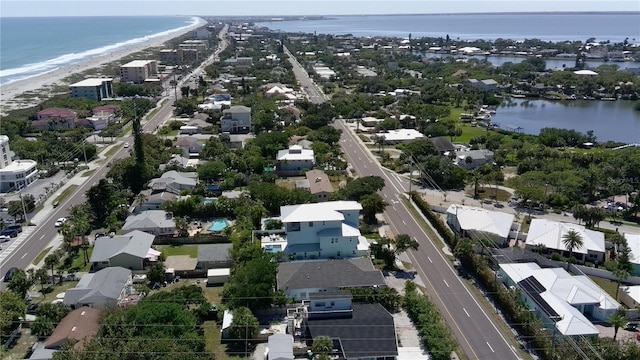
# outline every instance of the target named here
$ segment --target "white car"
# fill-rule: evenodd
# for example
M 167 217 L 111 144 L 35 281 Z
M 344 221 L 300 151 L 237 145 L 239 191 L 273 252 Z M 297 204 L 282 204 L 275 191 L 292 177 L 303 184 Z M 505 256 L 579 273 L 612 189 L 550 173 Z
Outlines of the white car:
M 10 236 L 4 235 L 0 235 L 0 243 L 10 242 L 9 241 L 11 240 Z
M 124 144 L 124 148 L 128 148 L 129 147 L 129 143 L 127 142 L 125 143 Z
M 55 227 L 59 227 L 63 225 L 67 220 L 67 219 L 63 217 L 64 218 L 61 218 L 57 219 L 55 223 L 54 224 Z

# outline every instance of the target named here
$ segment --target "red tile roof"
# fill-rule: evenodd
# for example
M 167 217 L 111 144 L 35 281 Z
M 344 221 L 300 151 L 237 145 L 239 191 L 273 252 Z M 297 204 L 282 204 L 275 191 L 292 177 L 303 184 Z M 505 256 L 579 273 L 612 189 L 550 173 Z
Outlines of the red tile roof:
M 63 118 L 76 116 L 76 112 L 73 111 L 69 109 L 63 108 L 47 108 L 37 113 L 38 117 L 42 116 L 51 117 L 58 117 Z
M 79 342 L 74 347 L 77 349 L 81 349 L 83 341 L 89 339 L 97 334 L 99 328 L 100 310 L 87 307 L 82 307 L 73 311 L 63 318 L 44 344 L 45 348 L 50 349 L 56 349 L 62 346 L 67 340 L 75 340 Z

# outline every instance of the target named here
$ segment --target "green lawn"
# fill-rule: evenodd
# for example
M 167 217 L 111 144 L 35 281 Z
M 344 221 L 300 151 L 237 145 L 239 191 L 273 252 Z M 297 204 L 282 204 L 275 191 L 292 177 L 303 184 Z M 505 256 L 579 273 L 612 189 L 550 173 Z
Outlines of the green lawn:
M 478 189 L 478 198 L 481 199 L 494 199 L 494 198 L 498 201 L 507 201 L 511 198 L 511 194 L 507 191 L 501 189 L 497 189 L 493 187 L 489 187 L 479 186 Z M 472 186 L 471 188 L 466 191 L 467 194 L 473 196 L 474 194 L 474 190 Z
M 474 127 L 468 124 L 464 124 L 462 127 L 462 135 L 454 139 L 454 142 L 458 143 L 469 144 L 471 138 L 479 136 L 485 135 L 487 131 L 486 128 L 478 126 Z
M 36 257 L 31 264 L 36 265 L 47 255 L 47 253 L 50 251 L 51 247 L 50 247 L 43 249 Z
M 95 171 L 97 169 L 91 169 L 93 170 L 88 170 L 84 172 L 81 176 L 82 177 L 88 177 L 92 175 Z
M 91 266 L 91 263 L 84 264 L 84 257 L 83 250 L 79 248 L 77 255 L 73 260 L 71 267 L 74 271 L 79 272 L 88 272 Z M 89 247 L 87 251 L 87 255 L 89 259 L 91 258 L 93 247 Z
M 104 156 L 108 158 L 112 156 L 117 150 L 118 152 L 119 147 L 120 146 L 116 145 L 108 149 L 104 155 Z
M 59 203 L 60 203 L 73 193 L 75 192 L 78 187 L 78 185 L 72 184 L 64 190 L 57 196 L 53 202 L 54 203 L 58 202 Z
M 164 245 L 162 246 L 158 246 L 158 251 L 160 251 L 166 256 L 174 256 L 187 255 L 191 258 L 197 258 L 197 253 L 198 247 L 194 245 L 186 245 L 178 246 Z
M 616 295 L 617 283 L 613 281 L 606 279 L 589 275 L 588 276 L 588 277 L 615 299 Z

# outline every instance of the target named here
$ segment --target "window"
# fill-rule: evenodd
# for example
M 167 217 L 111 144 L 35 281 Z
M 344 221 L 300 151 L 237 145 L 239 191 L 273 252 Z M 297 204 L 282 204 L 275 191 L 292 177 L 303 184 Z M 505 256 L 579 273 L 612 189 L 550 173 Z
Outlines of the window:
M 308 224 L 309 227 L 313 227 L 314 226 L 313 223 L 314 225 L 313 221 L 310 221 Z
M 319 301 L 315 303 L 315 306 L 318 307 L 325 307 L 326 305 L 326 303 L 325 302 L 321 302 Z
M 300 223 L 298 222 L 294 222 L 287 224 L 287 231 L 300 231 Z

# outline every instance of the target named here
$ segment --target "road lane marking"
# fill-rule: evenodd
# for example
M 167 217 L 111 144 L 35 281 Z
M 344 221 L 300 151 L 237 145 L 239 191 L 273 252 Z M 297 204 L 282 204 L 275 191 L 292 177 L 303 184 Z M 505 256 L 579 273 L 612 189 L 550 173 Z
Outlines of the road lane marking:
M 448 288 L 449 286 L 449 285 L 445 279 L 443 279 L 443 281 Z
M 428 261 L 431 263 L 433 263 L 433 262 L 430 257 L 427 256 Z
M 463 310 L 468 317 L 470 317 L 470 316 L 466 309 L 464 307 Z
M 496 352 L 494 350 L 488 342 L 486 342 L 486 343 L 491 351 L 494 353 Z
M 22 259 L 24 259 L 28 254 L 29 253 L 25 253 L 21 258 Z
M 403 219 L 402 221 L 405 226 L 407 226 L 407 224 Z
M 46 236 L 44 234 L 38 239 L 41 240 Z
M 383 194 L 385 198 L 388 198 L 386 193 L 384 194 Z

